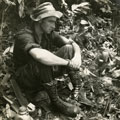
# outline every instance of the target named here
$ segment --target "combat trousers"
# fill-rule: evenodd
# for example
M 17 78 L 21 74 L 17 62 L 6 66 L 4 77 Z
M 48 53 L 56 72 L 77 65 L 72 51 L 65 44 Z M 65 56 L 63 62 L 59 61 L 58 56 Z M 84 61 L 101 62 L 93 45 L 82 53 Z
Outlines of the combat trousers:
M 43 84 L 46 83 L 53 81 L 55 76 L 54 77 L 54 73 L 53 66 L 49 66 L 36 61 L 33 58 L 29 63 L 24 66 L 20 68 L 16 71 L 16 80 L 20 87 L 24 89 L 29 91 L 30 90 L 35 91 L 33 90 L 38 91 L 39 91 L 43 89 Z M 71 59 L 73 57 L 74 53 L 73 46 L 71 45 L 66 45 L 62 47 L 55 53 L 55 54 L 60 57 L 66 59 Z

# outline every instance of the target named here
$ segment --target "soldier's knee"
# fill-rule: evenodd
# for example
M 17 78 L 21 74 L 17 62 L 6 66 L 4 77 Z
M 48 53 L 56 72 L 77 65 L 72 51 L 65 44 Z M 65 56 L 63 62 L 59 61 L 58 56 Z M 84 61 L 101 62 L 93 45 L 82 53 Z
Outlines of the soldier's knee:
M 67 49 L 73 50 L 73 46 L 70 44 L 66 44 L 64 47 Z

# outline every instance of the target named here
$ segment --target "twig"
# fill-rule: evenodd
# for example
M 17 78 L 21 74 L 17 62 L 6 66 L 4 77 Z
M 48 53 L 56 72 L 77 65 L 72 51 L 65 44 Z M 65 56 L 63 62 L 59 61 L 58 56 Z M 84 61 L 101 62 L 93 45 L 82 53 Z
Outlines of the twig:
M 120 95 L 119 95 L 117 101 L 116 99 L 115 105 L 120 99 Z
M 110 99 L 109 98 L 106 104 L 105 109 L 103 115 L 104 117 L 106 115 L 107 109 L 110 103 Z

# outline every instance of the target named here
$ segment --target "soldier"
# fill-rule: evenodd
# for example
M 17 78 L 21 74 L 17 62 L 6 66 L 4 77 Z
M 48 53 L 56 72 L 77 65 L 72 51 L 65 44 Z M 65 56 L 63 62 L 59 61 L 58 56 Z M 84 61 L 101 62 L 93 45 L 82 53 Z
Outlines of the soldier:
M 48 94 L 53 105 L 62 113 L 69 116 L 75 116 L 80 112 L 80 108 L 77 106 L 67 102 L 63 101 L 58 95 L 56 84 L 56 82 L 54 78 L 53 66 L 61 66 L 67 69 L 67 71 L 70 77 L 72 83 L 74 87 L 73 93 L 79 90 L 81 82 L 80 80 L 79 69 L 81 65 L 81 51 L 77 43 L 70 39 L 68 39 L 60 35 L 56 32 L 54 31 L 55 27 L 55 24 L 56 20 L 62 16 L 62 12 L 56 11 L 52 4 L 50 2 L 46 2 L 42 4 L 41 4 L 33 10 L 32 14 L 30 16 L 33 22 L 33 27 L 29 29 L 28 28 L 21 30 L 16 34 L 15 39 L 14 56 L 14 60 L 16 71 L 16 80 L 20 87 L 25 90 L 26 94 L 28 92 L 35 96 L 38 92 L 44 89 Z M 54 54 L 53 50 L 54 46 L 60 47 L 59 48 Z

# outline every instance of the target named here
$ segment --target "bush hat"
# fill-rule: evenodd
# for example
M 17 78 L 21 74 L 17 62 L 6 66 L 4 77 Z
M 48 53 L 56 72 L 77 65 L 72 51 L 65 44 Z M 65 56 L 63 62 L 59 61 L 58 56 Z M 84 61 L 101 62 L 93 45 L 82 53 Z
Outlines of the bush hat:
M 60 11 L 56 11 L 52 4 L 53 3 L 48 2 L 44 2 L 46 3 L 43 3 L 36 7 L 32 12 L 30 16 L 30 18 L 34 21 L 38 21 L 44 18 L 53 16 L 57 18 L 59 18 L 63 15 Z

